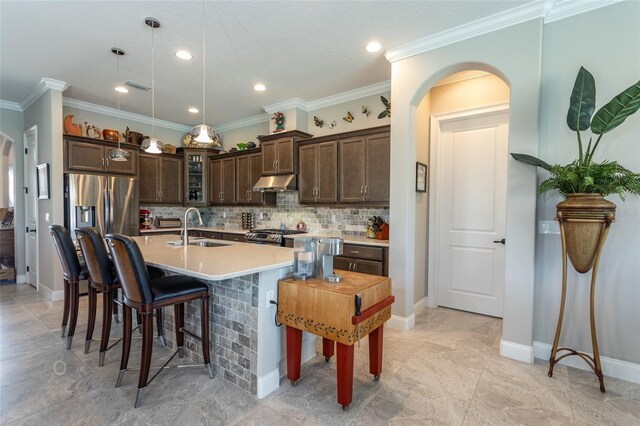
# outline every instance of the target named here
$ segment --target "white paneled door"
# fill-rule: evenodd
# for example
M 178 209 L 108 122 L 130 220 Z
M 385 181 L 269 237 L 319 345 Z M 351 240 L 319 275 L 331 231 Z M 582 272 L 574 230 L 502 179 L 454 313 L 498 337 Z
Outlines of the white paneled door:
M 440 133 L 438 139 L 438 223 L 439 238 L 438 269 L 439 305 L 502 318 L 503 311 L 505 264 L 505 237 L 509 110 L 502 108 L 495 111 L 474 113 L 440 121 Z
M 24 132 L 25 161 L 24 166 L 25 200 L 25 221 L 27 234 L 25 243 L 26 253 L 25 257 L 27 270 L 26 275 L 26 281 L 33 286 L 37 288 L 38 282 L 38 258 L 37 217 L 38 217 L 36 168 L 37 164 L 37 127 L 34 126 Z

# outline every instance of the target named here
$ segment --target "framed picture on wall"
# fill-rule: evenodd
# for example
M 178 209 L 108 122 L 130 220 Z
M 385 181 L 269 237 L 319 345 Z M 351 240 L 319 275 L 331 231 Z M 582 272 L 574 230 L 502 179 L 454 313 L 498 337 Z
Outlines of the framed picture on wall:
M 423 163 L 416 162 L 416 192 L 426 192 L 427 184 L 427 165 Z
M 37 199 L 49 199 L 50 197 L 49 167 L 49 163 L 45 163 L 37 166 Z

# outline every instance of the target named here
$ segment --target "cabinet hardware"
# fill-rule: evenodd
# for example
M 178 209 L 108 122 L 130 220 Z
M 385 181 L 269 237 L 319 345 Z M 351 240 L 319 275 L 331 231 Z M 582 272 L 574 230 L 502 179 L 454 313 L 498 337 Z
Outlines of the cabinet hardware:
M 359 254 L 359 251 L 357 250 L 349 250 L 349 253 L 354 254 Z
M 500 240 L 494 240 L 493 243 L 500 244 L 501 244 L 505 245 L 506 243 L 506 239 L 504 238 Z
M 276 160 L 274 160 L 272 164 L 272 168 L 275 172 L 276 170 Z
M 357 262 L 358 261 L 354 262 L 353 267 L 354 265 L 353 272 L 357 272 L 358 266 Z
M 365 185 L 364 190 L 365 198 L 368 198 L 368 185 Z

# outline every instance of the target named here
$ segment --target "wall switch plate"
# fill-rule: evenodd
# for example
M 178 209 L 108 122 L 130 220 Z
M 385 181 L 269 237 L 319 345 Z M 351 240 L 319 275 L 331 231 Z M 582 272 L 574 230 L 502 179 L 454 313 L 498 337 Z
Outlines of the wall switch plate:
M 266 292 L 266 298 L 267 306 L 269 307 L 271 306 L 270 301 L 275 301 L 274 295 L 274 291 L 272 290 Z
M 48 212 L 46 213 L 45 214 L 45 221 L 48 222 L 50 221 L 50 216 Z
M 259 219 L 261 219 L 261 221 L 264 217 L 264 213 L 260 213 L 259 215 Z
M 560 223 L 554 220 L 542 220 L 540 221 L 539 222 L 539 233 L 542 234 L 560 234 L 559 224 Z
M 223 212 L 223 218 L 226 218 L 226 212 Z

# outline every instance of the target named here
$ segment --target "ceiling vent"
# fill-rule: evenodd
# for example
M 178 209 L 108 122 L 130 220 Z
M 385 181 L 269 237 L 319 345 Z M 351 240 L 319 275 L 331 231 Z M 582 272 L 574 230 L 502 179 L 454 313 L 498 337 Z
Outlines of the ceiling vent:
M 125 82 L 124 85 L 132 87 L 140 90 L 147 91 L 151 89 L 151 87 L 141 83 L 129 80 Z

